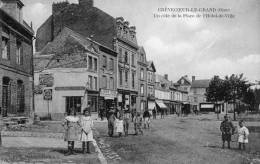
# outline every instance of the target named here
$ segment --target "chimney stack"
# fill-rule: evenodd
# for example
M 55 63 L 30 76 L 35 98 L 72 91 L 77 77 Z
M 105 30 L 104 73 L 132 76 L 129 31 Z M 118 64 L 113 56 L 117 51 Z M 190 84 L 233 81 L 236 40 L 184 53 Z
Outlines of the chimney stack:
M 79 0 L 79 5 L 85 7 L 86 8 L 90 8 L 94 6 L 94 4 L 93 0 Z
M 168 79 L 168 74 L 165 74 L 164 77 L 167 81 Z
M 196 81 L 195 80 L 195 76 L 192 76 L 192 82 Z

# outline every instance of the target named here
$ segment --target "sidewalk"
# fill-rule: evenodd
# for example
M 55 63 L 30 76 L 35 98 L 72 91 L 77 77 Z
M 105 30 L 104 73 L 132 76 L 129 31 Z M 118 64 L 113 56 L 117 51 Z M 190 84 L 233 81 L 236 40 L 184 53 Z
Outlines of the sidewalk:
M 27 163 L 45 163 L 43 164 L 52 163 L 80 163 L 84 164 L 88 163 L 89 164 L 104 163 L 100 157 L 100 150 L 95 142 L 90 146 L 91 154 L 87 154 L 83 155 L 81 152 L 81 142 L 75 142 L 75 147 L 76 155 L 64 156 L 67 150 L 67 143 L 63 139 L 55 138 L 31 137 L 10 137 L 6 136 L 2 137 L 3 143 L 3 147 L 0 147 L 0 164 L 5 162 L 10 163 L 20 162 Z

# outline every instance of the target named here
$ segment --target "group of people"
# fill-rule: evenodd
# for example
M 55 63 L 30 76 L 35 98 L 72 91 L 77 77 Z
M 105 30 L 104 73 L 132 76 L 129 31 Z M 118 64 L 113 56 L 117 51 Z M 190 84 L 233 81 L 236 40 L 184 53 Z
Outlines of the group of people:
M 229 150 L 230 148 L 230 144 L 232 135 L 234 135 L 236 130 L 233 124 L 230 119 L 226 114 L 224 117 L 224 121 L 221 122 L 220 128 L 222 135 L 222 148 L 225 148 L 225 142 L 227 142 Z M 237 130 L 238 136 L 237 143 L 238 141 L 238 148 L 239 150 L 243 149 L 244 150 L 246 149 L 246 145 L 249 141 L 248 138 L 249 134 L 249 130 L 248 129 L 245 125 L 243 120 L 240 120 L 239 122 L 239 126 Z
M 116 111 L 115 110 L 111 108 L 108 112 L 107 118 L 108 120 L 108 134 L 111 138 L 114 134 L 114 131 L 119 134 L 118 135 L 120 138 L 123 134 L 126 136 L 128 136 L 129 132 L 129 126 L 132 121 L 134 125 L 135 136 L 136 135 L 140 134 L 143 135 L 143 133 L 142 127 L 149 129 L 150 128 L 150 124 L 151 116 L 150 112 L 147 110 L 145 110 L 142 116 L 140 112 L 136 112 L 132 113 L 128 110 L 124 110 L 124 109 Z
M 68 143 L 68 152 L 64 155 L 68 156 L 69 155 L 75 154 L 74 147 L 75 141 L 81 141 L 82 143 L 82 152 L 83 154 L 88 153 L 90 153 L 90 144 L 93 140 L 93 130 L 92 132 L 93 126 L 93 121 L 91 118 L 91 113 L 89 108 L 85 108 L 82 115 L 78 116 L 76 110 L 75 110 L 72 108 L 68 113 L 63 122 L 63 124 L 62 124 L 65 130 L 65 138 L 64 138 Z

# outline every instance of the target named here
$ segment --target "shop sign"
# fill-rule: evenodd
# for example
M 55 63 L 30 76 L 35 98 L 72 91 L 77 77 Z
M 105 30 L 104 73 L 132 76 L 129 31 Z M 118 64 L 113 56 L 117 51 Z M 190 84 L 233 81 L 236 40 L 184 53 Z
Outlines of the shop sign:
M 112 99 L 116 98 L 117 94 L 117 91 L 105 89 L 101 89 L 100 91 L 100 95 L 101 97 L 105 97 L 107 99 Z
M 118 102 L 122 102 L 122 94 L 118 94 Z
M 43 85 L 47 87 L 52 87 L 54 83 L 54 79 L 53 74 L 40 74 L 39 77 L 39 85 Z
M 52 89 L 45 89 L 43 93 L 43 96 L 44 100 L 52 100 Z

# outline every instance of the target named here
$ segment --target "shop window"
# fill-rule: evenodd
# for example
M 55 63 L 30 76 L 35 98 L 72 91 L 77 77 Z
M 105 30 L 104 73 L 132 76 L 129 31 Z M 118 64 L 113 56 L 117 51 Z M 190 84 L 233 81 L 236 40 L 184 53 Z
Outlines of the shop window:
M 24 96 L 25 98 L 24 94 L 25 95 L 24 91 L 25 93 L 23 81 L 19 80 L 17 82 L 17 108 L 18 112 L 24 112 L 25 104 L 25 99 Z
M 129 63 L 128 58 L 128 53 L 129 52 L 125 51 L 125 61 L 123 61 L 127 64 L 129 64 L 128 61 Z
M 123 60 L 123 55 L 122 48 L 119 48 L 119 61 L 122 62 Z
M 66 97 L 66 112 L 68 113 L 72 110 L 76 110 L 76 112 L 81 112 L 81 97 L 79 96 L 70 96 Z
M 94 83 L 93 81 L 94 89 L 95 90 L 97 90 L 97 77 L 94 77 Z

